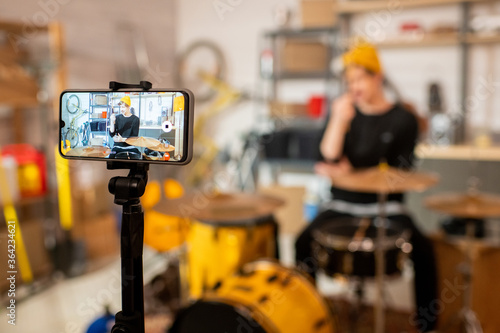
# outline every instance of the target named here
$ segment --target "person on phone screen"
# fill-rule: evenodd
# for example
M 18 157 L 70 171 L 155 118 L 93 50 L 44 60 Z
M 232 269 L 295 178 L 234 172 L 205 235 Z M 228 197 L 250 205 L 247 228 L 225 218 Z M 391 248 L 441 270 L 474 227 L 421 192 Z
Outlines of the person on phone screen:
M 414 149 L 419 133 L 419 120 L 417 114 L 400 102 L 392 102 L 386 98 L 384 88 L 384 74 L 375 47 L 365 42 L 358 42 L 351 50 L 343 55 L 344 77 L 348 91 L 333 102 L 330 116 L 320 146 L 320 150 L 324 160 L 316 164 L 315 172 L 328 178 L 339 177 L 357 168 L 374 167 L 384 162 L 393 167 L 406 169 L 412 166 Z M 434 304 L 437 298 L 437 281 L 435 259 L 432 244 L 418 229 L 404 206 L 404 193 L 389 194 L 386 208 L 389 219 L 398 223 L 412 232 L 410 242 L 414 248 L 411 254 L 415 275 L 415 290 L 416 310 L 410 318 L 410 322 L 420 331 L 429 332 L 435 328 L 437 317 Z M 295 243 L 297 266 L 308 273 L 314 278 L 318 265 L 311 248 L 313 231 L 343 218 L 356 217 L 376 217 L 379 211 L 376 194 L 360 193 L 333 187 L 331 188 L 332 200 L 326 203 L 319 215 L 302 231 Z
M 110 119 L 110 126 L 109 133 L 113 138 L 114 146 L 109 157 L 112 158 L 137 159 L 141 159 L 141 153 L 137 148 L 126 143 L 126 139 L 132 137 L 137 137 L 139 134 L 139 129 L 140 121 L 138 117 L 133 114 L 133 109 L 131 106 L 131 100 L 129 96 L 125 96 L 119 101 L 120 109 L 120 115 L 111 114 Z

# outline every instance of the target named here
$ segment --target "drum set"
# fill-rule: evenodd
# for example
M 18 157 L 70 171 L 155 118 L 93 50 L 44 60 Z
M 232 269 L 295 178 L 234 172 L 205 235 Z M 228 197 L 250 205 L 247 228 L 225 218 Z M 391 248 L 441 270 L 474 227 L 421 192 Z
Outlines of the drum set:
M 177 239 L 174 246 L 185 244 L 186 253 L 186 277 L 191 301 L 175 317 L 169 333 L 205 332 L 338 332 L 334 315 L 308 275 L 297 269 L 284 267 L 277 262 L 278 254 L 277 239 L 278 227 L 273 214 L 284 202 L 269 196 L 245 194 L 218 194 L 210 196 L 199 194 L 161 202 L 154 206 L 154 214 L 170 217 L 170 239 Z M 387 217 L 386 207 L 389 194 L 425 190 L 439 182 L 435 174 L 401 170 L 382 164 L 377 167 L 353 172 L 340 178 L 331 179 L 335 187 L 352 191 L 378 194 L 377 216 L 341 218 L 313 232 L 312 250 L 319 266 L 328 276 L 341 275 L 357 279 L 374 278 L 377 293 L 374 308 L 374 333 L 385 333 L 384 279 L 388 276 L 400 274 L 403 263 L 411 252 L 410 231 Z M 442 194 L 429 197 L 425 200 L 426 207 L 435 211 L 462 218 L 477 218 L 500 216 L 500 196 L 470 192 L 463 194 Z M 470 287 L 466 288 L 463 307 L 454 320 L 460 322 L 467 333 L 482 333 L 481 327 L 470 305 Z M 465 279 L 469 287 L 472 276 L 472 254 L 467 249 Z M 474 223 L 468 223 L 466 238 L 469 242 L 474 234 Z M 148 233 L 148 217 L 146 213 L 146 238 Z M 159 229 L 152 228 L 149 232 L 156 233 Z M 174 238 L 171 234 L 176 232 L 182 232 Z M 357 331 L 354 324 L 350 331 Z

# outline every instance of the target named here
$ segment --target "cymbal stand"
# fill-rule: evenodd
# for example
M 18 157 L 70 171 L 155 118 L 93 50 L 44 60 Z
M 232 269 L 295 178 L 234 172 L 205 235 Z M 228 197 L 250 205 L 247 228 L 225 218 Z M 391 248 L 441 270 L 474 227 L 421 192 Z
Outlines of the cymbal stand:
M 483 333 L 483 331 L 479 321 L 475 313 L 471 308 L 472 296 L 472 288 L 473 266 L 473 244 L 475 233 L 475 222 L 471 220 L 467 220 L 465 237 L 466 245 L 465 261 L 460 264 L 460 271 L 463 277 L 465 286 L 463 297 L 463 304 L 458 314 L 453 317 L 446 327 L 445 331 L 450 327 L 454 328 L 454 323 L 459 322 L 464 333 Z
M 378 219 L 375 220 L 375 224 L 377 232 L 375 252 L 376 284 L 376 288 L 377 294 L 374 306 L 374 313 L 375 333 L 385 333 L 385 314 L 384 291 L 384 283 L 386 263 L 385 262 L 385 248 L 386 228 L 385 224 L 386 218 L 386 212 L 385 207 L 387 200 L 387 193 L 380 192 L 378 194 L 379 214 Z

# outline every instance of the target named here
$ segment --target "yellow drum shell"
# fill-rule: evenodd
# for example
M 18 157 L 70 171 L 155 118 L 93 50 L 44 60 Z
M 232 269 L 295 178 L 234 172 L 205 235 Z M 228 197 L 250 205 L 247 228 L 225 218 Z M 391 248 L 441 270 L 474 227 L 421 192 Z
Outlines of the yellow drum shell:
M 298 271 L 284 267 L 272 261 L 262 260 L 245 265 L 241 273 L 226 278 L 215 291 L 208 292 L 202 300 L 209 302 L 214 301 L 229 304 L 238 307 L 244 307 L 250 312 L 253 319 L 261 325 L 266 332 L 272 333 L 276 332 L 299 333 L 307 332 L 328 333 L 335 332 L 335 326 L 333 317 L 328 306 L 309 280 Z
M 185 242 L 189 228 L 189 223 L 187 219 L 175 216 L 171 216 L 160 213 L 151 209 L 144 212 L 144 243 L 156 250 L 160 252 L 168 251 L 178 247 Z
M 197 221 L 192 222 L 187 241 L 188 247 L 189 281 L 191 296 L 195 298 L 200 298 L 204 291 L 211 288 L 218 282 L 235 272 L 246 263 L 262 258 L 270 258 L 275 256 L 276 241 L 275 236 L 275 227 L 273 217 L 269 217 L 256 224 L 227 225 L 208 223 Z

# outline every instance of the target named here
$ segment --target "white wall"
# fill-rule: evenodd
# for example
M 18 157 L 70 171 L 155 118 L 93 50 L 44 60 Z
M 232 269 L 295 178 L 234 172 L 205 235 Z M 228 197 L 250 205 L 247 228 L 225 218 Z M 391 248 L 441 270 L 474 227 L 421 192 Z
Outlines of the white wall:
M 217 43 L 223 50 L 227 60 L 229 69 L 228 80 L 234 86 L 256 92 L 260 90 L 258 76 L 259 37 L 263 31 L 275 28 L 272 16 L 273 9 L 278 5 L 289 6 L 295 13 L 294 25 L 298 26 L 299 1 L 295 0 L 272 1 L 260 0 L 247 1 L 243 0 L 215 0 L 209 1 L 183 0 L 178 2 L 177 48 L 181 51 L 194 41 L 200 39 L 208 39 Z M 381 58 L 388 76 L 395 83 L 406 99 L 415 104 L 421 113 L 427 113 L 427 92 L 430 81 L 438 81 L 442 85 L 445 102 L 449 109 L 457 109 L 457 105 L 460 101 L 460 55 L 458 46 L 439 46 L 434 47 L 387 49 L 380 49 Z M 427 30 L 438 24 L 457 24 L 460 20 L 460 10 L 457 5 L 426 8 L 405 9 L 393 13 L 388 17 L 379 12 L 356 16 L 353 20 L 354 31 L 368 32 L 369 37 L 390 37 L 396 34 L 401 22 L 412 21 L 420 23 Z M 264 110 L 262 105 L 252 108 L 247 105 L 225 111 L 225 119 L 218 118 L 216 123 L 219 130 L 212 131 L 222 145 L 237 133 L 247 130 L 256 119 L 255 113 Z M 481 78 L 486 78 L 491 73 L 496 80 L 500 80 L 500 66 L 491 67 L 485 59 L 489 56 L 498 59 L 499 46 L 473 46 L 471 50 L 470 98 L 474 98 L 474 90 L 480 87 Z M 487 99 L 482 98 L 472 110 L 470 122 L 471 126 L 478 127 L 485 124 L 500 132 L 500 94 L 497 89 L 496 93 L 490 94 Z M 320 89 L 311 82 L 288 84 L 283 96 L 290 100 L 303 99 L 304 91 L 314 91 Z M 493 10 L 485 5 L 475 5 L 472 13 L 500 12 L 498 4 Z M 226 4 L 225 11 L 217 10 L 216 5 Z
M 253 95 L 261 91 L 259 84 L 259 46 L 261 34 L 265 31 L 274 29 L 273 10 L 277 5 L 284 5 L 296 8 L 299 4 L 294 0 L 234 0 L 230 1 L 226 0 L 216 1 L 178 0 L 177 48 L 181 53 L 189 45 L 195 41 L 202 39 L 207 39 L 216 43 L 222 50 L 226 59 L 228 70 L 227 81 L 236 88 Z M 226 110 L 211 122 L 212 126 L 207 126 L 207 133 L 211 133 L 221 148 L 235 142 L 235 138 L 248 131 L 256 124 L 259 114 L 265 113 L 265 106 L 257 102 L 252 104 L 247 102 Z M 206 105 L 198 105 L 195 113 L 201 113 L 206 109 Z M 226 4 L 227 11 L 217 10 L 219 4 Z
M 62 22 L 64 28 L 67 53 L 68 69 L 68 86 L 72 88 L 107 88 L 108 82 L 117 78 L 115 71 L 115 63 L 124 57 L 124 52 L 128 51 L 127 45 L 119 44 L 122 37 L 120 25 L 124 23 L 131 26 L 144 37 L 145 43 L 150 59 L 150 67 L 155 70 L 158 65 L 160 70 L 145 76 L 155 84 L 171 85 L 173 77 L 174 43 L 174 19 L 175 1 L 150 0 L 146 3 L 129 0 L 120 1 L 116 0 L 107 1 L 91 0 L 84 1 L 68 0 L 24 0 L 15 2 L 4 1 L 0 3 L 0 18 L 36 24 L 46 24 L 50 21 L 56 20 Z
M 72 0 L 25 0 L 13 2 L 0 1 L 0 19 L 45 26 L 50 21 L 60 21 L 64 27 L 67 68 L 67 88 L 78 89 L 107 88 L 109 81 L 121 79 L 116 67 L 127 61 L 134 65 L 135 56 L 131 46 L 130 29 L 143 38 L 143 42 L 149 56 L 149 66 L 140 78 L 152 81 L 154 88 L 172 88 L 175 75 L 175 1 L 151 0 L 144 2 L 128 0 L 111 0 L 107 1 L 91 0 L 82 1 Z M 93 162 L 81 162 L 74 170 L 79 173 L 74 178 L 78 183 L 76 188 L 87 188 L 101 181 L 107 181 L 108 176 L 103 164 L 101 168 L 95 168 Z M 31 38 L 29 34 L 23 35 L 26 47 L 36 50 L 33 56 L 44 61 L 40 64 L 47 67 L 53 64 L 47 63 L 48 43 L 47 38 Z M 49 140 L 50 145 L 57 145 L 57 138 L 47 138 L 45 133 L 28 142 L 38 146 L 42 140 Z M 39 110 L 35 110 L 37 116 L 28 116 L 38 123 Z M 0 137 L 0 144 L 6 142 Z M 121 27 L 127 25 L 129 30 Z M 33 139 L 30 131 L 29 139 Z

